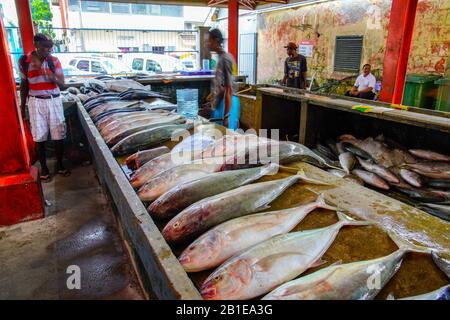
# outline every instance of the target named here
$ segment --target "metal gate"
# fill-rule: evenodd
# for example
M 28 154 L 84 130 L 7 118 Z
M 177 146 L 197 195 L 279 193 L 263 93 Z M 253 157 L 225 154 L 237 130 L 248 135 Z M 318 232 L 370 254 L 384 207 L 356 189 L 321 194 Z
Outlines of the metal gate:
M 246 34 L 239 34 L 239 50 L 238 67 L 239 75 L 248 75 L 247 83 L 252 84 L 256 84 L 256 72 L 257 66 L 256 62 L 257 40 L 257 33 L 250 33 Z

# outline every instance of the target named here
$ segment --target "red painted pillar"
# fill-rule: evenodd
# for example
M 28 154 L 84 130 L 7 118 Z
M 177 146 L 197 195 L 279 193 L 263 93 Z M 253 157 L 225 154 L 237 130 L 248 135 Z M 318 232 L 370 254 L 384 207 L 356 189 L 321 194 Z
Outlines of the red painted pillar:
M 238 0 L 229 0 L 228 5 L 228 51 L 234 58 L 237 64 L 238 62 L 238 40 L 239 34 L 238 30 L 239 22 L 239 7 Z
M 61 17 L 62 27 L 64 28 L 68 28 L 68 17 L 67 10 L 68 12 L 67 0 L 59 0 L 59 4 Z
M 33 38 L 34 34 L 34 30 L 31 11 L 30 4 L 29 0 L 15 0 L 16 5 L 16 9 L 19 23 L 22 45 L 24 50 L 24 53 L 28 53 L 34 50 Z
M 18 18 L 22 44 L 24 53 L 28 53 L 34 50 L 33 35 L 34 37 L 34 28 L 29 0 L 15 0 L 16 4 L 16 9 Z M 36 147 L 31 135 L 29 127 L 25 125 L 25 129 L 27 145 L 32 164 L 37 160 Z
M 0 19 L 0 128 L 2 128 L 0 148 L 0 225 L 9 225 L 28 220 L 40 218 L 44 216 L 44 211 L 42 191 L 38 175 L 38 171 L 36 167 L 30 167 L 30 161 L 23 123 L 21 117 L 15 87 L 15 83 L 12 72 L 12 67 L 6 40 L 6 33 L 4 28 L 2 19 Z
M 383 67 L 383 77 L 382 90 L 380 96 L 380 100 L 400 105 L 402 101 L 409 55 L 414 28 L 417 4 L 418 0 L 393 0 L 391 9 L 385 55 Z

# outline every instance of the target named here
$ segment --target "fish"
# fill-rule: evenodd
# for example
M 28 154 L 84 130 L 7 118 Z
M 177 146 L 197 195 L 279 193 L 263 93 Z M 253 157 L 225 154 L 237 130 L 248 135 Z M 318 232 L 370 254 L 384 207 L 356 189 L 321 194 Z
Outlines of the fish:
M 423 185 L 421 177 L 416 173 L 412 171 L 402 168 L 399 171 L 400 176 L 408 183 L 413 186 L 419 188 Z
M 388 169 L 384 167 L 374 163 L 370 163 L 370 162 L 358 157 L 358 160 L 361 165 L 365 170 L 376 174 L 385 180 L 391 183 L 400 183 L 400 181 L 398 177 L 392 172 Z
M 263 300 L 370 300 L 374 298 L 389 281 L 392 277 L 399 269 L 402 263 L 404 256 L 407 252 L 430 253 L 434 251 L 432 249 L 411 244 L 391 233 L 391 237 L 400 249 L 388 255 L 380 258 L 344 264 L 337 263 L 310 274 L 286 283 L 282 285 L 263 297 Z
M 413 155 L 420 158 L 429 160 L 438 161 L 450 161 L 450 156 L 427 150 L 419 149 L 409 149 L 409 152 Z
M 425 182 L 426 185 L 430 187 L 435 188 L 450 189 L 450 179 L 446 180 L 431 179 L 427 179 Z
M 203 199 L 246 185 L 257 180 L 267 174 L 275 173 L 278 169 L 278 165 L 272 163 L 264 166 L 246 169 L 224 171 L 210 174 L 196 180 L 181 184 L 174 187 L 161 196 L 148 206 L 147 210 L 151 216 L 160 219 L 164 219 L 171 218 L 192 204 Z
M 371 224 L 370 222 L 354 220 L 343 213 L 338 211 L 339 222 L 324 228 L 289 233 L 277 236 L 260 243 L 229 259 L 212 273 L 201 286 L 200 293 L 205 300 L 234 300 L 251 299 L 265 294 L 280 285 L 295 278 L 311 267 L 322 264 L 321 257 L 331 245 L 342 227 L 350 225 L 358 226 Z
M 423 205 L 436 209 L 450 216 L 450 205 L 439 204 L 431 203 L 423 203 Z
M 352 175 L 353 174 L 360 178 L 366 183 L 381 189 L 388 190 L 390 189 L 389 185 L 381 178 L 378 175 L 374 173 L 358 169 L 354 169 L 353 171 L 352 169 Z
M 178 125 L 174 124 L 167 125 L 162 125 L 158 127 L 153 128 L 134 133 L 120 141 L 111 148 L 114 155 L 118 156 L 133 153 L 139 150 L 146 149 L 153 146 L 157 145 L 163 142 L 171 139 L 171 137 L 177 136 L 186 131 L 192 129 L 193 125 L 191 124 Z
M 178 153 L 169 152 L 153 159 L 149 161 L 139 168 L 131 175 L 130 182 L 133 188 L 139 188 L 145 184 L 149 180 L 153 177 L 160 173 L 170 169 L 176 166 L 189 163 L 192 161 L 192 157 L 186 158 L 182 158 Z
M 414 296 L 397 299 L 395 300 L 450 300 L 450 285 L 447 285 L 442 287 L 431 292 L 426 293 Z M 393 300 L 395 299 L 393 295 L 394 294 L 389 294 L 387 298 L 387 300 Z
M 95 124 L 99 121 L 105 118 L 116 114 L 117 115 L 131 114 L 135 112 L 139 112 L 147 110 L 143 107 L 136 106 L 136 107 L 125 108 L 117 109 L 113 109 L 102 113 L 96 117 L 91 119 L 94 123 Z
M 133 154 L 126 158 L 126 163 L 128 168 L 132 170 L 135 170 L 141 167 L 146 163 L 151 160 L 156 158 L 162 155 L 170 152 L 169 148 L 165 146 L 160 146 L 162 147 L 159 147 L 147 150 L 139 151 Z
M 103 132 L 107 127 L 111 125 L 111 126 L 120 124 L 123 121 L 131 121 L 134 119 L 138 119 L 142 117 L 160 117 L 169 115 L 169 113 L 161 113 L 153 111 L 145 110 L 147 111 L 142 111 L 124 114 L 114 114 L 104 118 L 96 122 L 96 126 L 100 132 Z
M 364 185 L 364 181 L 360 178 L 352 174 L 350 174 L 345 176 L 344 175 L 344 179 L 351 182 L 362 186 Z
M 350 147 L 351 145 L 359 149 L 347 150 L 356 153 L 362 151 L 365 156 L 356 155 L 367 160 L 370 160 L 386 168 L 396 167 L 408 163 L 413 163 L 417 162 L 415 158 L 408 152 L 404 150 L 395 148 L 396 149 L 391 149 L 383 142 L 378 141 L 370 137 L 363 140 L 359 140 L 355 138 L 351 139 L 347 137 L 348 139 L 343 140 L 344 149 Z M 370 158 L 366 156 L 370 154 Z
M 342 142 L 337 142 L 336 144 L 336 148 L 339 154 L 341 154 L 345 152 L 346 152 L 343 147 L 342 144 Z
M 284 234 L 290 231 L 303 220 L 304 217 L 312 211 L 318 208 L 322 208 L 332 210 L 338 209 L 327 204 L 321 194 L 315 201 L 292 208 L 250 215 L 237 218 L 230 220 L 219 225 L 205 233 L 186 248 L 178 258 L 181 264 L 187 272 L 196 272 L 205 270 L 216 267 L 234 255 L 259 243 L 278 235 Z
M 421 163 L 407 164 L 401 166 L 407 168 L 427 177 L 437 179 L 450 179 L 450 163 L 442 162 L 419 162 Z
M 224 164 L 221 158 L 217 161 L 213 158 L 206 159 L 202 159 L 194 161 L 191 163 L 179 165 L 164 171 L 153 177 L 144 184 L 137 192 L 139 198 L 143 201 L 153 201 L 174 187 L 182 183 L 192 181 L 205 176 L 209 174 L 223 170 Z
M 329 169 L 326 171 L 333 175 L 340 178 L 344 178 L 347 174 L 345 171 L 336 169 Z
M 185 118 L 178 116 L 168 117 L 160 119 L 153 121 L 145 121 L 148 123 L 141 125 L 137 124 L 135 125 L 131 125 L 127 128 L 126 126 L 123 130 L 118 130 L 115 134 L 108 136 L 110 137 L 105 138 L 105 142 L 110 146 L 114 146 L 116 144 L 120 141 L 133 134 L 142 131 L 147 130 L 158 127 L 162 125 L 175 124 L 181 124 L 186 122 Z
M 427 213 L 443 220 L 446 221 L 450 222 L 450 215 L 444 212 L 443 212 L 439 209 L 434 208 L 427 205 L 419 205 L 418 208 Z
M 319 144 L 316 145 L 317 150 L 327 157 L 329 159 L 333 161 L 338 160 L 338 157 L 328 148 L 329 147 L 324 145 L 319 143 Z
M 396 189 L 412 198 L 421 202 L 430 202 L 435 203 L 442 202 L 446 200 L 444 196 L 437 194 L 434 193 L 427 190 L 423 190 L 410 187 L 411 188 L 407 188 L 396 186 L 395 187 Z
M 337 145 L 336 147 L 336 143 L 335 141 L 331 139 L 327 139 L 326 142 L 326 144 L 328 147 L 332 152 L 335 156 L 336 157 L 338 157 L 340 153 L 338 150 Z
M 111 138 L 108 136 L 116 134 L 118 130 L 123 130 L 130 126 L 136 126 L 145 124 L 151 122 L 161 121 L 168 118 L 173 119 L 182 118 L 182 116 L 173 114 L 174 115 L 164 114 L 146 113 L 148 114 L 144 114 L 136 115 L 132 114 L 125 117 L 118 117 L 114 120 L 104 125 L 101 129 L 99 125 L 97 126 L 101 134 L 105 138 Z
M 371 160 L 369 161 L 375 162 L 371 155 L 362 149 L 359 148 L 349 143 L 345 142 L 342 143 L 342 148 L 346 151 L 351 153 L 357 156 L 366 160 Z
M 442 257 L 441 256 L 438 252 L 434 252 L 433 251 L 432 256 L 434 262 L 438 267 L 438 268 L 446 274 L 449 279 L 450 277 L 450 260 Z
M 201 233 L 223 222 L 231 219 L 267 209 L 269 204 L 283 193 L 288 188 L 294 184 L 302 180 L 311 183 L 324 184 L 323 182 L 312 180 L 302 174 L 297 174 L 281 179 L 247 185 L 201 200 L 193 204 L 182 211 L 168 222 L 162 232 L 165 239 L 171 242 L 180 242 L 188 240 Z
M 356 162 L 356 160 L 352 153 L 350 152 L 344 152 L 339 155 L 339 160 L 340 164 L 347 174 L 350 174 L 350 172 L 354 166 Z

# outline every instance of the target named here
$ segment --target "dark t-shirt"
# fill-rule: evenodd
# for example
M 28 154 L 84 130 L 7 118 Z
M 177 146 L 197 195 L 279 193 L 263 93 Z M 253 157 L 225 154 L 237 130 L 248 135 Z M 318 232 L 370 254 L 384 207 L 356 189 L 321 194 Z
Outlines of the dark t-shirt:
M 306 82 L 302 74 L 303 72 L 307 72 L 307 62 L 305 57 L 299 54 L 297 57 L 288 57 L 285 61 L 285 68 L 284 72 L 287 77 L 287 81 L 286 83 L 287 87 L 297 88 L 304 89 Z
M 213 97 L 211 103 L 211 107 L 216 108 L 220 103 L 220 102 L 224 97 L 225 87 L 232 87 L 234 93 L 235 89 L 233 83 L 234 83 L 233 68 L 235 64 L 233 57 L 227 52 L 223 52 L 219 54 L 219 60 L 216 67 L 215 73 L 215 77 L 212 83 L 212 87 Z

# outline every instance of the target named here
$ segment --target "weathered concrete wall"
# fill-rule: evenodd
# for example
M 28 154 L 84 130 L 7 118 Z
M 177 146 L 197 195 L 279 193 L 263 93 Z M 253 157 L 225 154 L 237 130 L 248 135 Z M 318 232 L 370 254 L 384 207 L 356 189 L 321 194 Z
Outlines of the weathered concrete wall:
M 288 41 L 316 40 L 313 57 L 308 58 L 309 75 L 315 74 L 316 79 L 320 85 L 327 79 L 342 79 L 350 74 L 333 72 L 335 42 L 336 36 L 349 35 L 363 35 L 364 39 L 361 66 L 365 63 L 371 63 L 376 75 L 381 75 L 391 4 L 390 0 L 338 0 L 289 9 L 263 13 L 258 16 L 258 83 L 270 83 L 274 80 L 283 78 L 283 62 L 286 57 L 286 53 L 283 47 Z M 449 0 L 421 0 L 417 11 L 416 26 L 408 72 L 421 73 L 444 73 L 448 63 L 450 7 Z M 311 27 L 303 28 L 304 24 Z

